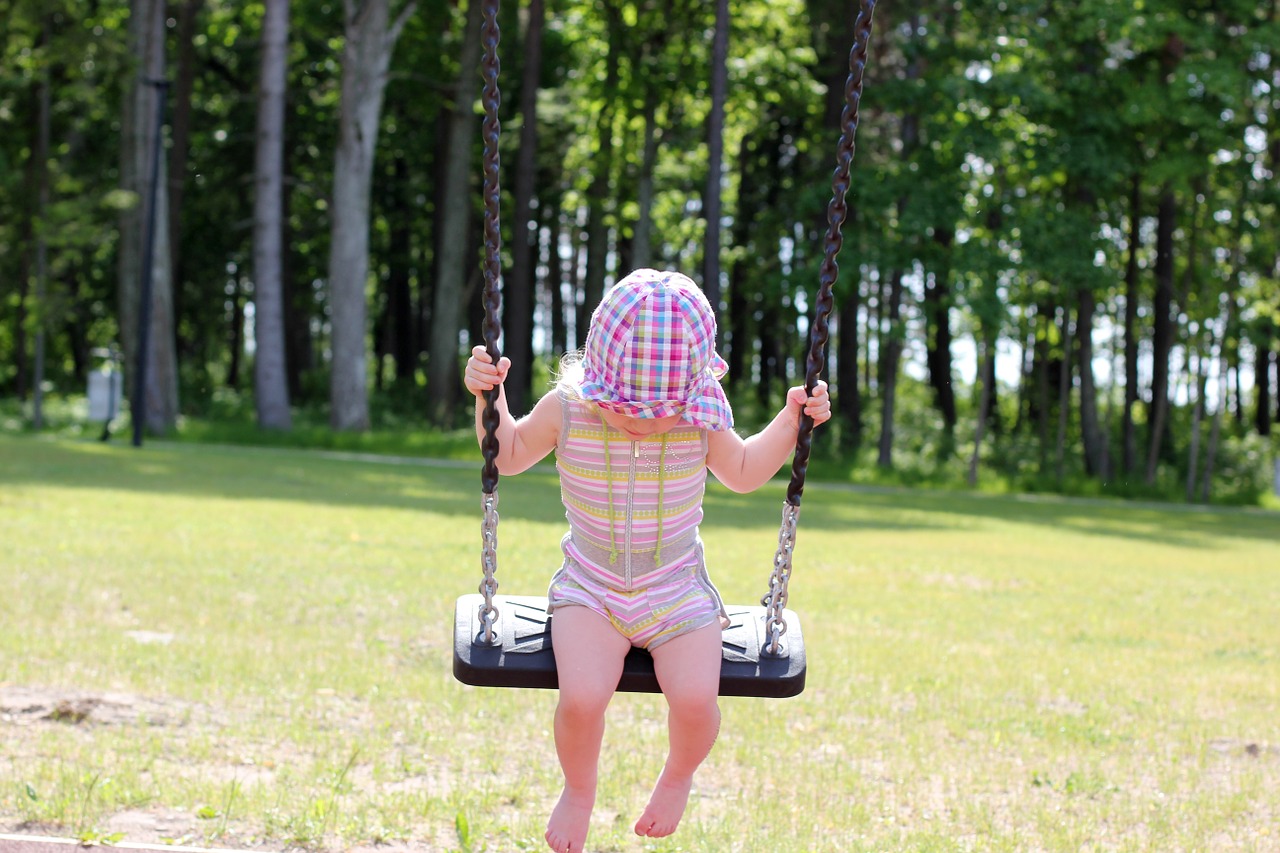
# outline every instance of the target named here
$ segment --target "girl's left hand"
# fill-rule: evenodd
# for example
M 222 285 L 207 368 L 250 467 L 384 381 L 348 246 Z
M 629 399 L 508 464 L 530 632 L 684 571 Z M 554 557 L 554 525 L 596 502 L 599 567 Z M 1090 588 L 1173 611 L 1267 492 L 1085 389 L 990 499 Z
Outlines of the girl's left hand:
M 804 412 L 812 418 L 815 426 L 823 423 L 831 418 L 831 409 L 827 383 L 819 379 L 812 395 L 807 397 L 804 386 L 793 387 L 788 391 L 787 400 L 788 406 Z

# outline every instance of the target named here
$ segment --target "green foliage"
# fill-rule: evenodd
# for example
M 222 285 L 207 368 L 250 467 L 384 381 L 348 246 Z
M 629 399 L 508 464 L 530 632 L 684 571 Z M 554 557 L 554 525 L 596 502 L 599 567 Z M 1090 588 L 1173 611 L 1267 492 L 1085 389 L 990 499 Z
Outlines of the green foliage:
M 1070 392 L 1062 476 L 1057 474 L 1057 362 L 1064 357 L 1061 317 L 1075 317 L 1082 291 L 1096 297 L 1095 356 L 1119 365 L 1130 260 L 1137 286 L 1137 340 L 1150 340 L 1156 200 L 1173 193 L 1174 381 L 1194 363 L 1224 359 L 1247 378 L 1259 350 L 1275 350 L 1280 322 L 1276 167 L 1271 137 L 1277 106 L 1273 77 L 1280 22 L 1256 3 L 1086 0 L 1052 10 L 1020 0 L 1002 5 L 931 2 L 880 12 L 872 39 L 836 296 L 839 306 L 858 301 L 859 360 L 872 362 L 861 414 L 863 448 L 870 445 L 887 388 L 877 363 L 890 340 L 905 343 L 912 377 L 941 329 L 1008 351 L 1039 340 L 1025 383 L 1048 376 L 1050 405 L 1009 406 L 1010 395 L 1037 396 L 1036 388 L 1000 389 L 1002 433 L 988 435 L 979 470 L 1002 487 L 1177 497 L 1189 463 L 1191 403 L 1179 398 L 1155 483 L 1102 481 L 1083 469 L 1078 362 Z M 136 70 L 128 51 L 129 4 L 13 1 L 6 8 L 0 58 L 11 71 L 0 83 L 0 396 L 29 400 L 36 330 L 44 329 L 54 428 L 66 428 L 57 397 L 81 393 L 96 348 L 119 342 L 116 217 L 139 200 L 119 185 L 123 94 Z M 581 292 L 588 188 L 607 167 L 608 276 L 624 273 L 642 217 L 651 224 L 653 264 L 700 272 L 704 259 L 711 4 L 551 0 L 544 37 L 534 187 L 542 264 L 570 304 Z M 736 407 L 758 423 L 797 374 L 819 270 L 853 5 L 835 0 L 750 1 L 732 4 L 723 181 L 726 352 L 738 360 Z M 262 4 L 207 0 L 199 5 L 191 40 L 170 27 L 170 70 L 193 69 L 189 132 L 181 174 L 175 301 L 184 433 L 226 440 L 268 440 L 252 429 L 252 182 Z M 412 435 L 434 391 L 424 380 L 440 221 L 465 216 L 479 235 L 480 187 L 464 210 L 438 210 L 443 140 L 464 40 L 465 3 L 419 2 L 397 45 L 386 90 L 370 210 L 369 359 L 376 433 Z M 291 5 L 286 166 L 291 395 L 299 413 L 298 444 L 340 445 L 348 439 L 321 437 L 327 423 L 329 214 L 342 55 L 342 3 L 304 0 Z M 895 471 L 865 475 L 907 482 L 962 482 L 977 408 L 962 399 L 960 428 L 951 429 L 929 387 L 904 381 L 892 438 Z M 517 110 L 528 55 L 524 6 L 501 4 L 503 211 L 510 210 L 521 118 Z M 1229 419 L 1221 446 L 1214 499 L 1248 501 L 1258 490 L 1249 425 Z M 48 163 L 35 163 L 41 85 L 48 80 L 52 106 Z M 550 356 L 550 294 L 545 280 L 539 292 L 540 357 Z M 1134 422 L 1149 418 L 1146 381 L 1153 355 L 1143 348 Z M 889 323 L 885 286 L 899 273 L 905 286 L 899 322 Z M 34 284 L 38 237 L 48 249 L 46 296 L 37 305 Z M 1123 412 L 1112 406 L 1099 424 L 1115 457 Z M 474 339 L 480 311 L 473 291 L 460 310 Z M 653 163 L 644 161 L 646 116 L 651 110 L 657 145 Z M 850 446 L 853 424 L 834 424 L 832 447 Z M 570 319 L 567 346 L 580 345 L 584 332 Z M 1112 381 L 1097 397 L 1121 399 L 1122 385 Z M 652 170 L 652 200 L 644 207 L 645 170 Z M 46 209 L 35 204 L 43 179 L 50 190 Z M 511 216 L 503 217 L 504 246 L 513 240 Z M 429 446 L 398 438 L 386 446 Z M 604 163 L 601 132 L 613 145 Z

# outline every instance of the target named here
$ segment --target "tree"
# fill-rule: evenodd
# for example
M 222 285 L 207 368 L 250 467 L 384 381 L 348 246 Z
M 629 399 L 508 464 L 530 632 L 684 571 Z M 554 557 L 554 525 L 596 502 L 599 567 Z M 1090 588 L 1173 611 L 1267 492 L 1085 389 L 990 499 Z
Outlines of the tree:
M 512 357 L 511 371 L 504 386 L 511 411 L 516 417 L 529 409 L 534 354 L 532 344 L 535 267 L 538 230 L 533 219 L 533 204 L 537 166 L 538 128 L 537 102 L 542 66 L 542 48 L 545 8 L 543 0 L 530 0 L 528 21 L 522 54 L 524 65 L 520 93 L 520 135 L 516 159 L 511 273 L 507 279 L 504 302 L 505 348 Z
M 129 37 L 138 72 L 126 88 L 121 153 L 121 185 L 139 201 L 120 213 L 119 312 L 123 346 L 128 367 L 140 366 L 145 377 L 140 387 L 136 370 L 132 375 L 129 394 L 142 396 L 143 427 L 155 434 L 165 434 L 175 426 L 178 413 L 178 383 L 168 231 L 167 194 L 157 190 L 167 184 L 167 167 L 153 147 L 162 141 L 155 124 L 159 111 L 158 99 L 164 98 L 165 52 L 165 3 L 161 0 L 132 0 L 130 7 Z M 144 306 L 141 284 L 145 266 L 149 267 L 151 298 Z M 154 182 L 150 165 L 158 162 Z M 149 314 L 145 336 L 140 328 Z M 153 229 L 150 240 L 146 239 L 147 228 Z M 148 242 L 152 250 L 150 257 L 145 253 Z M 140 354 L 141 340 L 147 344 Z
M 255 378 L 255 400 L 259 425 L 266 429 L 288 430 L 291 426 L 285 355 L 282 269 L 283 247 L 282 195 L 286 72 L 289 22 L 289 0 L 266 0 L 262 42 L 262 65 L 259 93 L 257 147 L 255 167 L 254 260 Z
M 459 386 L 458 343 L 467 274 L 472 265 L 469 261 L 467 232 L 472 218 L 471 175 L 472 146 L 477 126 L 474 105 L 479 78 L 478 67 L 480 54 L 481 0 L 468 0 L 466 22 L 462 38 L 458 72 L 453 91 L 453 107 L 447 120 L 447 137 L 442 170 L 443 188 L 438 213 L 437 242 L 428 365 L 429 419 L 438 426 L 451 426 Z
M 727 85 L 727 61 L 729 30 L 729 0 L 716 0 L 710 73 L 710 110 L 707 122 L 708 171 L 703 199 L 703 207 L 706 224 L 706 236 L 704 242 L 704 260 L 703 287 L 714 313 L 720 317 L 721 225 L 725 105 Z M 724 334 L 722 323 L 717 325 L 717 336 L 722 342 Z
M 329 282 L 332 331 L 332 353 L 330 395 L 330 423 L 337 430 L 364 430 L 369 428 L 368 395 L 367 288 L 371 181 L 383 96 L 392 50 L 408 18 L 416 10 L 416 2 L 409 2 L 390 25 L 390 0 L 343 0 L 345 38 L 342 62 L 342 93 L 333 181 Z

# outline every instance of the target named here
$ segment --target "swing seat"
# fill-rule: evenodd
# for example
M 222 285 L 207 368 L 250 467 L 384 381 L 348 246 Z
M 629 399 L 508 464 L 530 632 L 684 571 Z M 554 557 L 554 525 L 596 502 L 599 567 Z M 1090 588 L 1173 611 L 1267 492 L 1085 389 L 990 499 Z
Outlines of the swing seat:
M 453 674 L 460 682 L 475 686 L 555 689 L 558 685 L 546 597 L 494 595 L 499 615 L 494 631 L 501 644 L 486 644 L 483 638 L 479 612 L 484 597 L 477 593 L 461 596 L 455 605 Z M 725 606 L 732 624 L 723 634 L 720 696 L 784 698 L 800 694 L 805 686 L 806 658 L 799 618 L 792 610 L 783 609 L 787 630 L 782 639 L 782 656 L 761 653 L 768 639 L 764 606 Z M 632 647 L 626 658 L 617 690 L 621 692 L 661 692 L 649 652 Z

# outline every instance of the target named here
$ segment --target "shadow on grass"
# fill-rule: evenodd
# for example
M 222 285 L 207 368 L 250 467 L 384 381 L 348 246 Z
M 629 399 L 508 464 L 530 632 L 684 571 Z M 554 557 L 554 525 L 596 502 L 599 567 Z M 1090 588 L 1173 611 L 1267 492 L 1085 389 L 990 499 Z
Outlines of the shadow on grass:
M 0 485 L 36 484 L 89 489 L 124 490 L 237 500 L 277 500 L 414 510 L 478 522 L 480 515 L 479 451 L 473 463 L 288 450 L 152 442 L 139 450 L 119 443 L 60 441 L 0 435 Z M 1280 544 L 1280 522 L 1275 513 L 1191 507 L 1138 505 L 1060 498 L 1006 496 L 852 487 L 810 482 L 802 502 L 801 526 L 830 531 L 887 530 L 977 530 L 994 521 L 1069 530 L 1093 535 L 1150 541 L 1190 548 L 1213 548 L 1221 538 L 1247 537 Z M 706 501 L 707 525 L 743 529 L 769 528 L 779 522 L 786 481 L 780 478 L 751 495 L 738 495 L 712 483 Z M 562 525 L 565 516 L 553 467 L 547 464 L 517 477 L 502 479 L 499 489 L 502 516 Z M 772 501 L 778 511 L 761 509 Z

